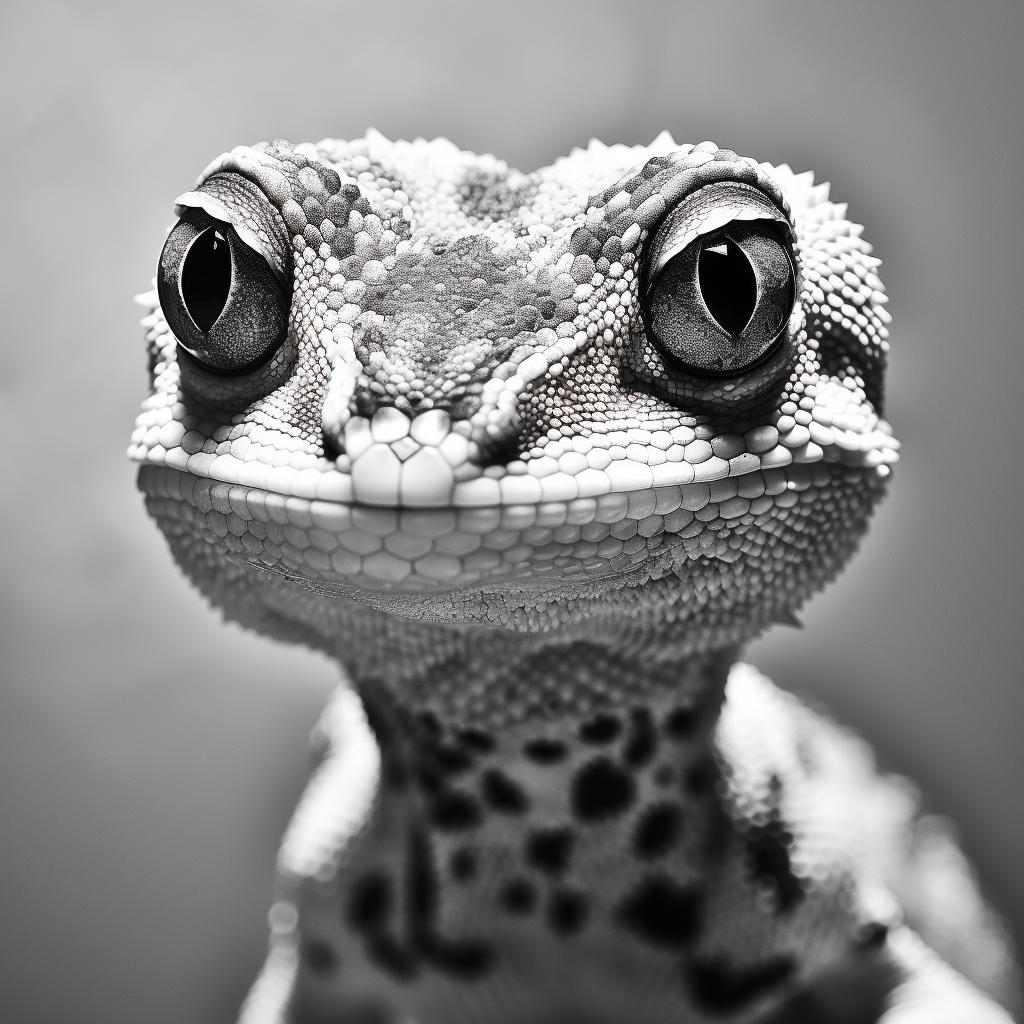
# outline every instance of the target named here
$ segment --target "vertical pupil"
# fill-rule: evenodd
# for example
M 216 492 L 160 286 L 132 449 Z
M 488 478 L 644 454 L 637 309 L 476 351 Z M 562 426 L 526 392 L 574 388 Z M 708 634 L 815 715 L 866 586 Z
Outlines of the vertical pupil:
M 741 248 L 729 239 L 723 239 L 715 244 L 707 246 L 701 251 L 698 264 L 698 277 L 701 294 L 710 313 L 726 332 L 735 337 L 741 334 L 753 314 L 757 300 L 757 281 L 752 267 L 746 255 Z
M 208 228 L 193 240 L 183 264 L 181 274 L 181 292 L 187 311 L 201 332 L 207 333 L 217 320 L 227 301 L 231 283 L 231 258 L 227 237 L 217 229 Z

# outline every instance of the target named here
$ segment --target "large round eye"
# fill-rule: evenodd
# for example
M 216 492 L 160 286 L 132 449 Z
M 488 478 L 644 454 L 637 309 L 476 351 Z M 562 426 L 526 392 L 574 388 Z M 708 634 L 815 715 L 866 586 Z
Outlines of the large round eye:
M 736 221 L 712 233 L 698 237 L 654 272 L 647 285 L 644 305 L 647 325 L 668 360 L 700 376 L 734 375 L 750 368 L 768 356 L 782 339 L 795 298 L 795 274 L 791 256 L 777 236 L 777 229 L 767 221 Z
M 157 278 L 158 293 L 163 313 L 179 344 L 205 369 L 221 375 L 249 374 L 272 357 L 287 336 L 290 297 L 264 257 L 241 241 L 233 228 L 200 209 L 188 209 L 167 237 L 160 259 Z

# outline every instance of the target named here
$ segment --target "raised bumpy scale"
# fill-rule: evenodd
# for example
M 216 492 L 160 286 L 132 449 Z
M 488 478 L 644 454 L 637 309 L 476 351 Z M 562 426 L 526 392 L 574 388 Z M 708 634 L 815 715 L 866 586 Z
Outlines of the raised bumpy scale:
M 1003 1024 L 1012 990 L 1013 958 L 959 851 L 934 819 L 917 820 L 909 786 L 876 775 L 865 747 L 735 660 L 744 641 L 794 613 L 853 553 L 899 450 L 881 410 L 888 316 L 876 258 L 824 184 L 707 144 L 680 147 L 665 133 L 647 147 L 592 145 L 529 175 L 441 140 L 392 143 L 372 131 L 363 140 L 240 147 L 212 162 L 178 204 L 146 308 L 152 386 L 129 447 L 149 509 L 187 575 L 229 617 L 271 636 L 306 643 L 335 655 L 351 681 L 328 706 L 315 737 L 321 759 L 283 843 L 269 959 L 242 1012 L 244 1024 L 669 1024 L 779 1022 Z

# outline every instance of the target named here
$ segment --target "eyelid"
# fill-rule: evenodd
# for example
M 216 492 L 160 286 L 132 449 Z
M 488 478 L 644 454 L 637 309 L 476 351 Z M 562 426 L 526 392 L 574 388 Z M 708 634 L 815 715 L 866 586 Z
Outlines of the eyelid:
M 291 293 L 291 281 L 276 255 L 268 250 L 256 233 L 249 228 L 241 218 L 215 197 L 202 191 L 192 191 L 180 195 L 174 202 L 174 214 L 180 217 L 186 209 L 201 209 L 215 219 L 231 225 L 240 241 L 262 256 L 287 293 Z
M 658 275 L 671 259 L 687 248 L 695 239 L 713 232 L 735 221 L 766 220 L 785 225 L 788 234 L 792 234 L 792 227 L 787 217 L 759 190 L 741 182 L 717 182 L 706 186 L 683 199 L 665 219 L 656 234 L 651 247 L 643 295 L 649 291 Z

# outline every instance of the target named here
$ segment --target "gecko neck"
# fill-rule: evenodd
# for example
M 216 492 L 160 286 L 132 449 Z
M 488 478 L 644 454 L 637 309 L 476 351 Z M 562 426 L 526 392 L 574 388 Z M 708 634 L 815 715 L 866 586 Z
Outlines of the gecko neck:
M 372 705 L 388 705 L 405 717 L 431 718 L 447 728 L 495 732 L 532 723 L 538 727 L 579 726 L 596 714 L 625 714 L 649 704 L 670 704 L 715 716 L 720 706 L 727 673 L 738 652 L 736 645 L 709 650 L 697 648 L 684 632 L 631 623 L 587 622 L 568 628 L 532 634 L 479 626 L 459 627 L 374 615 L 365 628 L 347 632 L 333 651 L 364 698 Z
M 375 660 L 351 642 L 342 654 L 361 696 L 382 753 L 380 797 L 353 870 L 369 878 L 357 894 L 379 884 L 379 865 L 396 846 L 405 852 L 399 882 L 409 935 L 402 940 L 410 971 L 423 961 L 470 978 L 482 976 L 501 951 L 519 950 L 552 1000 L 565 989 L 587 990 L 589 965 L 617 947 L 616 921 L 653 943 L 687 944 L 698 919 L 696 891 L 713 875 L 730 839 L 718 795 L 719 769 L 711 748 L 733 650 L 684 655 L 675 644 L 657 645 L 641 628 L 625 645 L 621 634 L 600 638 L 489 630 L 441 631 L 421 660 Z M 386 925 L 356 917 L 351 926 L 373 949 L 380 945 Z M 644 969 L 644 946 L 630 945 L 628 973 Z M 565 963 L 563 941 L 575 940 L 579 959 Z M 415 640 L 406 634 L 377 649 L 392 651 Z M 541 914 L 546 923 L 539 933 L 534 921 Z M 668 901 L 671 921 L 658 909 Z M 652 864 L 663 870 L 652 882 Z
M 362 697 L 382 750 L 385 778 L 400 790 L 412 785 L 426 803 L 428 816 L 442 829 L 469 827 L 487 813 L 487 807 L 461 798 L 470 775 L 476 779 L 472 787 L 493 810 L 513 812 L 533 801 L 519 783 L 541 767 L 548 785 L 565 772 L 560 788 L 568 794 L 583 765 L 593 773 L 593 807 L 589 809 L 585 775 L 576 812 L 603 816 L 605 793 L 634 792 L 641 776 L 662 777 L 653 787 L 674 792 L 685 801 L 702 793 L 714 771 L 711 744 L 735 647 L 695 653 L 682 635 L 620 624 L 601 635 L 558 632 L 528 634 L 489 628 L 456 629 L 395 619 L 376 621 L 375 636 L 349 637 L 337 652 Z

